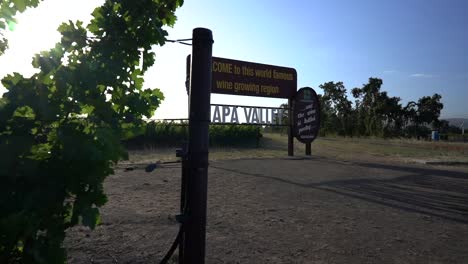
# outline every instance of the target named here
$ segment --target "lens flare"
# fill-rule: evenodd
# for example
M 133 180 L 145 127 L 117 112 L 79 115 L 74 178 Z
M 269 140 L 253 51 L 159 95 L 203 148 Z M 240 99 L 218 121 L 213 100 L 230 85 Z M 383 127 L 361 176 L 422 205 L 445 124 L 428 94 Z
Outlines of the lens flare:
M 14 21 L 9 21 L 8 23 L 8 27 L 10 31 L 14 31 L 16 27 L 16 22 Z

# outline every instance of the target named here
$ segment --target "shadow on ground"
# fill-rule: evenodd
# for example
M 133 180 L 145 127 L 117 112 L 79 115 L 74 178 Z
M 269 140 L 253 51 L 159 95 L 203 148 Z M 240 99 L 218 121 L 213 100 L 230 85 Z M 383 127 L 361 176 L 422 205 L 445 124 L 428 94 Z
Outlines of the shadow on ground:
M 392 178 L 379 179 L 373 175 L 365 175 L 370 177 L 369 178 L 329 181 L 308 184 L 292 181 L 286 178 L 265 175 L 263 174 L 246 172 L 238 169 L 231 169 L 216 165 L 210 165 L 214 168 L 248 176 L 264 178 L 285 183 L 307 188 L 312 188 L 374 203 L 406 211 L 419 213 L 431 216 L 439 217 L 461 223 L 468 224 L 468 174 L 462 172 L 416 167 L 401 165 L 395 165 L 368 163 L 353 163 L 353 165 L 369 169 L 373 169 L 397 171 L 405 175 Z

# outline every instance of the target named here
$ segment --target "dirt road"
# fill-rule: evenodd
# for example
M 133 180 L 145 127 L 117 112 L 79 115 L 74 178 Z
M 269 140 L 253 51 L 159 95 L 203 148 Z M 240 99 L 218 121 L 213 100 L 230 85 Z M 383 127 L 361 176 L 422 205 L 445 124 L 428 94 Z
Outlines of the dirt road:
M 460 168 L 446 168 L 374 162 L 347 162 L 322 158 L 315 158 L 307 160 L 281 159 L 215 161 L 210 163 L 207 240 L 207 263 L 450 263 L 468 263 L 468 170 Z M 109 201 L 102 211 L 102 224 L 94 232 L 82 227 L 76 227 L 68 232 L 66 242 L 70 263 L 158 263 L 171 244 L 177 232 L 178 226 L 174 216 L 179 209 L 180 165 L 163 165 L 149 174 L 138 168 L 132 171 L 117 170 L 116 174 L 106 180 L 105 186 Z

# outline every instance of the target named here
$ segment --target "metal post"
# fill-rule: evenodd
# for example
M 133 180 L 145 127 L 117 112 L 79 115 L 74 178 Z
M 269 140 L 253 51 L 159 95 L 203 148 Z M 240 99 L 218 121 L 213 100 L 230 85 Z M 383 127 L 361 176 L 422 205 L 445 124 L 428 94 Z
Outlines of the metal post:
M 305 155 L 310 156 L 311 156 L 311 143 L 307 143 L 305 144 L 306 146 L 305 151 Z
M 292 104 L 293 100 L 292 99 L 288 99 L 288 109 L 289 107 L 288 114 L 288 123 L 289 121 L 288 128 L 288 156 L 294 156 L 294 150 L 293 123 L 293 114 L 292 112 L 293 108 Z
M 192 55 L 189 103 L 189 147 L 188 152 L 189 174 L 187 188 L 186 220 L 185 229 L 183 263 L 197 263 L 205 264 L 206 215 L 207 207 L 208 146 L 209 138 L 210 108 L 210 100 L 212 69 L 212 50 L 213 40 L 212 33 L 209 29 L 201 28 L 195 28 L 193 31 L 192 46 Z

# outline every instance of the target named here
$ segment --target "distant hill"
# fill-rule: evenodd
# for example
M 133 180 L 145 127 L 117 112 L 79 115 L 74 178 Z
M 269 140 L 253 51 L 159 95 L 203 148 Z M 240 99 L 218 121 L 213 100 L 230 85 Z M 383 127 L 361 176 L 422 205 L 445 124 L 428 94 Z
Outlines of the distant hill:
M 467 129 L 468 129 L 468 119 L 464 118 L 446 118 L 442 120 L 446 120 L 450 123 L 448 124 L 459 127 L 462 122 L 464 122 L 464 128 Z

